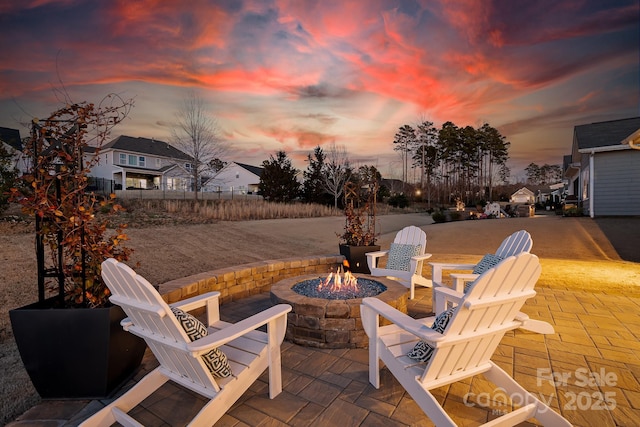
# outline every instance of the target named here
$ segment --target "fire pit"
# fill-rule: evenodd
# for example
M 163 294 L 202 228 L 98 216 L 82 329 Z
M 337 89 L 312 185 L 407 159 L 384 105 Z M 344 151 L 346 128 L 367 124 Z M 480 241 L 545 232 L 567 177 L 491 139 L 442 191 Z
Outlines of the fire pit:
M 293 309 L 288 315 L 286 339 L 300 345 L 321 348 L 367 348 L 368 339 L 363 329 L 360 314 L 360 305 L 364 297 L 374 296 L 402 312 L 407 313 L 408 288 L 390 279 L 346 273 L 346 277 L 332 273 L 329 278 L 322 278 L 315 275 L 300 276 L 282 280 L 271 286 L 271 299 L 274 304 L 282 303 L 290 304 Z

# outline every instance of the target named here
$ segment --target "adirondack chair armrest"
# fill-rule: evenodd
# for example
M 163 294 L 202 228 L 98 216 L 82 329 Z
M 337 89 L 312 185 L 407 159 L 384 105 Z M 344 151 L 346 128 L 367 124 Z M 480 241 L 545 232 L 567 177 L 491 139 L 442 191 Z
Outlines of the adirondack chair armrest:
M 207 336 L 187 344 L 188 350 L 193 352 L 197 355 L 207 352 L 212 348 L 216 348 L 245 334 L 273 321 L 280 323 L 275 326 L 279 331 L 269 331 L 269 336 L 271 336 L 271 332 L 275 332 L 275 337 L 278 345 L 283 341 L 285 331 L 287 315 L 293 308 L 287 304 L 279 304 L 263 311 L 213 333 L 211 333 Z
M 365 254 L 367 257 L 367 263 L 375 262 L 378 258 L 381 258 L 389 253 L 388 249 L 385 251 L 380 251 L 368 252 Z
M 389 251 L 387 250 L 380 250 L 382 251 L 378 251 L 368 252 L 365 254 L 368 259 L 370 258 L 375 259 L 379 258 L 388 254 Z
M 442 282 L 442 276 L 443 270 L 473 270 L 476 264 L 446 263 L 438 263 L 430 262 L 429 264 L 432 268 L 432 280 L 435 286 L 445 286 Z
M 453 273 L 449 276 L 453 279 L 453 289 L 458 292 L 463 292 L 465 283 L 473 281 L 479 277 L 479 274 L 467 273 Z
M 477 264 L 473 264 L 451 263 L 441 263 L 431 262 L 429 263 L 433 268 L 438 268 L 442 270 L 449 270 L 453 269 L 458 270 L 472 270 L 476 265 Z
M 217 300 L 220 296 L 220 292 L 214 291 L 215 292 L 210 292 L 189 298 L 170 304 L 169 303 L 170 307 L 178 308 L 184 311 L 191 311 L 198 308 L 204 307 L 210 300 L 215 299 L 217 304 Z
M 425 325 L 424 319 L 417 320 L 405 314 L 376 298 L 370 297 L 363 299 L 362 304 L 365 310 L 370 309 L 375 313 L 385 318 L 397 326 L 425 341 L 437 347 L 437 343 L 445 338 L 441 333 L 437 332 Z M 366 316 L 363 316 L 363 322 L 364 320 Z
M 433 311 L 437 314 L 441 313 L 448 308 L 449 303 L 456 305 L 458 305 L 465 295 L 461 292 L 458 292 L 452 289 L 445 286 L 439 286 L 433 288 Z
M 414 260 L 419 261 L 423 261 L 431 257 L 433 255 L 430 253 L 425 253 L 425 254 L 413 256 L 411 259 Z
M 457 303 L 461 301 L 464 296 L 463 292 L 458 292 L 453 289 L 446 287 L 438 287 L 434 288 L 433 292 L 439 295 L 441 295 L 448 300 Z
M 387 255 L 389 251 L 387 250 L 383 250 L 381 251 L 375 251 L 366 253 L 367 264 L 370 270 L 377 268 L 377 259 Z
M 426 254 L 418 255 L 411 257 L 409 264 L 409 271 L 414 272 L 414 274 L 422 275 L 422 268 L 418 268 L 421 263 L 432 256 L 432 254 L 428 253 L 424 253 Z
M 186 312 L 199 308 L 206 307 L 206 324 L 209 326 L 220 320 L 219 309 L 219 300 L 220 292 L 214 291 L 182 300 L 175 303 L 170 304 L 170 307 L 178 308 Z

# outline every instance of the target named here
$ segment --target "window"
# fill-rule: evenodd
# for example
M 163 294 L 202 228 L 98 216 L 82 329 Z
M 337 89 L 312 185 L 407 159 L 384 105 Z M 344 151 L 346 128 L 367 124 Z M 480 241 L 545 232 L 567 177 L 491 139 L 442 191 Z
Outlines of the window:
M 120 153 L 119 156 L 119 164 L 126 164 L 127 162 L 127 155 L 123 153 Z
M 193 170 L 192 169 L 192 165 L 190 163 L 186 163 L 185 165 L 185 169 L 189 171 Z
M 156 167 L 160 167 L 161 165 L 161 160 L 160 158 L 156 158 Z
M 145 157 L 143 156 L 139 156 L 138 161 L 138 166 L 143 167 L 145 167 Z
M 135 155 L 128 155 L 128 164 L 134 166 L 138 165 L 137 164 L 137 156 Z

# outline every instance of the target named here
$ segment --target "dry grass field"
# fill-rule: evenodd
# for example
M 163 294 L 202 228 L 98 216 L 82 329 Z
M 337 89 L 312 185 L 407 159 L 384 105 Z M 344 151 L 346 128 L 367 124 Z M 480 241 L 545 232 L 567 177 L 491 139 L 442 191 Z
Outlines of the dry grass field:
M 322 254 L 334 254 L 338 252 L 336 233 L 341 231 L 344 219 L 341 215 L 309 218 L 236 221 L 223 221 L 191 214 L 161 212 L 151 207 L 135 208 L 130 217 L 129 244 L 135 251 L 131 264 L 140 263 L 136 270 L 153 283 L 160 283 L 205 271 L 262 260 Z M 433 225 L 429 215 L 412 213 L 401 215 L 380 215 L 377 227 L 383 248 L 392 241 L 396 231 L 407 225 L 420 225 L 427 233 L 428 242 L 427 251 L 433 254 L 432 261 L 465 262 L 477 261 L 483 254 L 494 251 L 505 236 L 516 230 L 525 229 L 531 233 L 534 241 L 533 252 L 541 258 L 543 270 L 538 286 L 566 289 L 575 289 L 640 296 L 640 263 L 621 260 L 613 245 L 594 220 L 587 218 L 565 218 L 553 215 L 495 220 L 462 221 Z M 3 308 L 0 315 L 0 424 L 10 421 L 39 400 L 25 372 L 15 346 L 8 321 L 8 310 L 36 300 L 34 243 L 31 226 L 23 223 L 0 222 L 0 304 Z M 424 275 L 430 277 L 430 271 L 425 267 Z

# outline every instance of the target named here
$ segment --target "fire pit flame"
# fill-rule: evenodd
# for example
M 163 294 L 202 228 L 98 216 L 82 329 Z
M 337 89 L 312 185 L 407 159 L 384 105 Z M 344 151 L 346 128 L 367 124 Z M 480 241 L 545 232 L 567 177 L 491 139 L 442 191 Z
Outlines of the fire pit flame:
M 358 279 L 349 271 L 343 271 L 342 267 L 341 266 L 335 274 L 331 271 L 325 280 L 321 280 L 318 286 L 318 290 L 324 292 L 357 292 L 358 288 Z
M 386 290 L 386 286 L 379 282 L 368 278 L 357 277 L 349 271 L 344 271 L 344 267 L 339 267 L 336 273 L 329 273 L 326 278 L 320 277 L 301 281 L 292 286 L 292 290 L 297 293 L 308 297 L 334 300 L 335 299 L 345 300 L 378 295 Z

